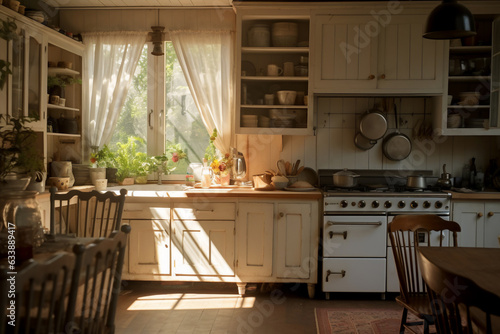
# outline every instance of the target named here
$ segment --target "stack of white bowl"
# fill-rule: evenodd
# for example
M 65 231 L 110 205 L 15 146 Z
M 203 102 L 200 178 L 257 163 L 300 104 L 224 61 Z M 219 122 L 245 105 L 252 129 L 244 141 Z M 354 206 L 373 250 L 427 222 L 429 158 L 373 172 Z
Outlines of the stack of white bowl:
M 296 116 L 296 110 L 276 109 L 270 109 L 270 117 L 272 121 L 272 126 L 275 127 L 294 127 L 295 123 Z
M 274 47 L 296 47 L 298 39 L 298 27 L 297 23 L 291 22 L 277 22 L 272 25 L 272 43 Z
M 266 128 L 270 127 L 270 118 L 266 116 L 263 115 L 259 115 L 258 118 L 258 123 L 259 127 L 266 127 Z
M 242 115 L 241 118 L 241 123 L 242 127 L 257 127 L 258 125 L 258 116 L 256 115 Z

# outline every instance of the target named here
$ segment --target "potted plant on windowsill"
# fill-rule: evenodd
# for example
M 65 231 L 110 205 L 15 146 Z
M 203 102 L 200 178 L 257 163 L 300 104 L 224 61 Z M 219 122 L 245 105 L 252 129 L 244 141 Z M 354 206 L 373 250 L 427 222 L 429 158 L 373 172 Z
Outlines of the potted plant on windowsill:
M 132 163 L 133 167 L 133 173 L 135 176 L 135 183 L 142 184 L 146 184 L 148 179 L 148 175 L 151 170 L 152 158 L 145 153 L 141 152 L 137 152 L 134 158 Z
M 117 149 L 115 152 L 115 158 L 117 170 L 116 177 L 119 184 L 123 185 L 134 184 L 135 180 L 134 179 L 134 160 L 137 154 L 137 144 L 144 141 L 137 137 L 129 137 L 126 143 L 117 143 Z

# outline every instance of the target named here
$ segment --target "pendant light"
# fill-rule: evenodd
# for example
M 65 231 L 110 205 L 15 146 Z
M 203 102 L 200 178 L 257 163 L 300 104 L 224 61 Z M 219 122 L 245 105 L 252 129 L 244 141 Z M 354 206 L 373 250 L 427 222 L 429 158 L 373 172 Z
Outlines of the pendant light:
M 163 30 L 166 28 L 162 26 L 153 26 L 150 28 L 154 31 L 150 33 L 151 37 L 151 41 L 153 45 L 153 49 L 151 53 L 152 55 L 159 56 L 164 55 L 164 53 L 162 49 L 163 39 L 164 41 L 163 34 Z
M 158 26 L 151 26 L 152 32 L 148 33 L 150 34 L 151 41 L 153 45 L 153 49 L 151 53 L 152 55 L 156 56 L 160 56 L 164 55 L 163 48 L 162 50 L 163 41 L 165 40 L 163 30 L 164 32 L 165 27 L 159 25 L 159 9 L 158 12 L 157 22 Z
M 460 4 L 455 0 L 443 0 L 441 4 L 436 7 L 429 15 L 427 19 L 426 28 L 423 38 L 432 39 L 453 39 L 467 37 L 476 35 L 474 18 L 470 11 L 464 6 Z

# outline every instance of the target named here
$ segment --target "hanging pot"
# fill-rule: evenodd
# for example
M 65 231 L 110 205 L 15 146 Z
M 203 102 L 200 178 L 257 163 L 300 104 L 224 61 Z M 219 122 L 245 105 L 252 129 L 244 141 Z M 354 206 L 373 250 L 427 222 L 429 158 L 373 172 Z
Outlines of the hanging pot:
M 354 141 L 355 146 L 362 150 L 367 150 L 371 149 L 375 145 L 377 141 L 371 140 L 368 139 L 358 132 L 355 136 Z
M 361 117 L 359 125 L 359 129 L 362 136 L 371 141 L 376 141 L 384 137 L 387 131 L 387 120 L 385 116 L 380 109 L 373 108 L 364 113 Z
M 386 157 L 391 160 L 395 161 L 399 161 L 403 160 L 408 157 L 411 151 L 412 147 L 411 141 L 408 136 L 399 132 L 398 119 L 396 105 L 394 105 L 394 111 L 396 123 L 396 131 L 390 134 L 384 138 L 383 143 L 383 152 Z

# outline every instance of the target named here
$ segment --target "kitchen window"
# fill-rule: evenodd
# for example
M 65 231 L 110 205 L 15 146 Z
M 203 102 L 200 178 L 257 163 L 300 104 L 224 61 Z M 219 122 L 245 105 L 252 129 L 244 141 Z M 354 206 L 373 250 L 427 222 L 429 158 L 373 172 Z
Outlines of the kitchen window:
M 199 112 L 192 97 L 176 55 L 172 43 L 167 41 L 163 46 L 164 56 L 151 56 L 152 45 L 148 43 L 144 47 L 115 130 L 110 143 L 112 148 L 117 142 L 125 143 L 129 136 L 139 137 L 144 142 L 138 145 L 138 150 L 153 155 L 162 154 L 169 146 L 178 144 L 187 154 L 187 159 L 179 163 L 173 174 L 185 174 L 189 162 L 201 162 L 209 141 L 209 135 L 204 126 Z

